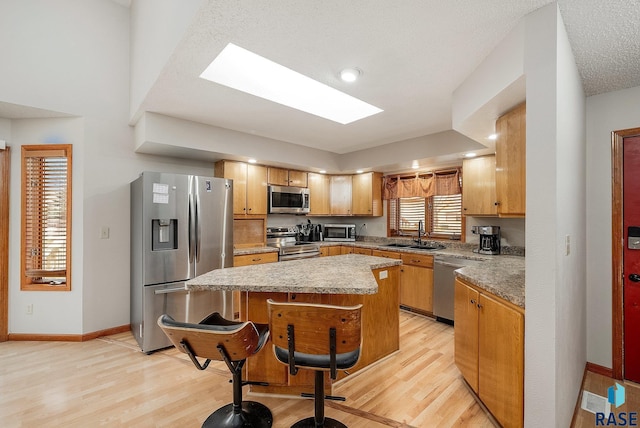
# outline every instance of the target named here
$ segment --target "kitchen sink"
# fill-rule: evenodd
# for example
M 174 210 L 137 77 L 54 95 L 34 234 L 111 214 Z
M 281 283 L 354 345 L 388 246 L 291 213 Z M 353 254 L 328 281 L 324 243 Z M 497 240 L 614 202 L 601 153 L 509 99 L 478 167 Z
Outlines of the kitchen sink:
M 404 248 L 411 247 L 411 245 L 409 244 L 402 244 L 392 243 L 394 244 L 389 244 L 385 245 L 385 247 L 389 247 Z
M 416 245 L 414 246 L 413 246 L 408 247 L 414 249 L 431 250 L 437 250 L 445 248 L 444 246 L 440 245 Z

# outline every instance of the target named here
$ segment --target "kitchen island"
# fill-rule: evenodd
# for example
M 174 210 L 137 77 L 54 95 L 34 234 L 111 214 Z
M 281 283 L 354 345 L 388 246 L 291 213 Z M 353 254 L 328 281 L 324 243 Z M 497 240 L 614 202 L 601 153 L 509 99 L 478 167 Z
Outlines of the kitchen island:
M 232 290 L 241 292 L 240 319 L 261 323 L 268 323 L 266 299 L 285 302 L 325 303 L 344 306 L 362 304 L 362 331 L 363 342 L 360 362 L 348 372 L 353 373 L 399 350 L 399 270 L 400 260 L 353 254 L 330 257 L 306 259 L 222 269 L 209 272 L 187 282 L 185 287 L 190 290 Z M 297 395 L 303 392 L 313 393 L 314 376 L 311 370 L 300 370 L 296 376 L 290 376 L 286 366 L 276 360 L 269 342 L 260 352 L 247 360 L 245 378 L 251 381 L 268 382 L 268 386 L 251 385 L 251 391 L 266 393 Z M 329 392 L 332 386 L 328 379 L 326 387 Z M 339 379 L 348 375 L 341 371 Z

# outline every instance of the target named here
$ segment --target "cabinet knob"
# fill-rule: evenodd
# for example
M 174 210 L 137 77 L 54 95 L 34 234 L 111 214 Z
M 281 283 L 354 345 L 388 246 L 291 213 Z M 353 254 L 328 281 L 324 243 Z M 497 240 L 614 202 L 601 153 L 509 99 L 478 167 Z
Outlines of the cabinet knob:
M 470 302 L 472 304 L 476 304 L 476 301 L 473 299 L 471 299 Z
M 252 261 L 255 262 L 263 260 L 260 258 L 253 258 Z
M 411 262 L 414 263 L 419 263 L 422 261 L 418 259 L 412 259 Z
M 483 306 L 482 305 L 478 303 L 477 306 L 480 310 Z
M 296 294 L 292 294 L 291 297 L 292 300 L 295 300 L 296 298 Z
M 499 206 L 501 204 L 499 203 L 501 202 L 498 201 L 494 202 L 495 207 L 496 206 Z

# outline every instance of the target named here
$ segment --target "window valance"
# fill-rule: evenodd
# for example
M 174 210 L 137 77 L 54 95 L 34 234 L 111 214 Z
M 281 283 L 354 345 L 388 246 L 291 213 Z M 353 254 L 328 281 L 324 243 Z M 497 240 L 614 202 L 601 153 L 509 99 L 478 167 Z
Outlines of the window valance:
M 388 200 L 392 199 L 418 197 L 425 198 L 433 196 L 441 196 L 461 194 L 460 175 L 460 170 L 456 169 L 425 174 L 417 174 L 414 176 L 399 175 L 383 177 L 383 199 Z

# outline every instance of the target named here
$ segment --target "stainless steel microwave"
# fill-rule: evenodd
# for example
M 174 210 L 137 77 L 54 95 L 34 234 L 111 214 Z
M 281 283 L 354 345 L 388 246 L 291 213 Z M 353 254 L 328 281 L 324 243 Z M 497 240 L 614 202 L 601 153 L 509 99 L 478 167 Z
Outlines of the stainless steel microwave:
M 324 241 L 356 241 L 356 224 L 324 224 L 323 229 L 323 233 Z
M 309 201 L 309 189 L 305 188 L 288 186 L 268 186 L 268 195 L 269 213 L 294 214 L 304 214 L 309 213 L 310 206 Z

